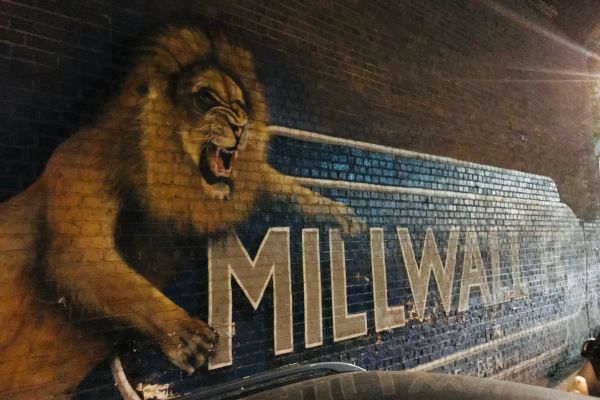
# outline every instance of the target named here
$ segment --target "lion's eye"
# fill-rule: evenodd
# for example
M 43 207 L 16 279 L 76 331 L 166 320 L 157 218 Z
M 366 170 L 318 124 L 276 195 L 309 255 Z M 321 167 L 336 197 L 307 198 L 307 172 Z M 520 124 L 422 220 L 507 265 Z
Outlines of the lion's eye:
M 197 91 L 194 97 L 194 102 L 196 106 L 205 111 L 206 111 L 218 105 L 218 102 L 214 95 L 207 89 L 204 88 Z

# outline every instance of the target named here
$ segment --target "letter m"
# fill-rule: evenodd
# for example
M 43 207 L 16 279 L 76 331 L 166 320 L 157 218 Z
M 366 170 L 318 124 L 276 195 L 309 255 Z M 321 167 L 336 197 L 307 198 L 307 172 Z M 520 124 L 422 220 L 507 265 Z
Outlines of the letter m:
M 224 240 L 210 240 L 208 251 L 209 295 L 209 323 L 219 335 L 219 341 L 209 362 L 209 370 L 232 365 L 232 337 L 234 333 L 232 321 L 232 277 L 236 281 L 256 311 L 269 283 L 273 279 L 274 323 L 274 343 L 275 355 L 293 351 L 292 312 L 292 303 L 290 270 L 289 227 L 269 229 L 254 259 L 251 259 L 237 235 L 230 235 Z

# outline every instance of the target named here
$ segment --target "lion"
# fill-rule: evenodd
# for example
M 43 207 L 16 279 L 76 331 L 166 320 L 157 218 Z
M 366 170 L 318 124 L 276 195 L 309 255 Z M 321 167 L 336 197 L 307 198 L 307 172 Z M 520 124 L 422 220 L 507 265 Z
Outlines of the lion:
M 319 195 L 275 170 L 265 160 L 269 137 L 266 125 L 267 111 L 262 89 L 257 79 L 251 53 L 223 35 L 192 26 L 167 27 L 144 47 L 116 96 L 94 122 L 80 130 L 56 149 L 38 180 L 26 190 L 0 205 L 0 350 L 0 397 L 15 399 L 68 398 L 81 380 L 113 351 L 114 342 L 106 332 L 118 328 L 129 329 L 155 342 L 174 365 L 190 374 L 205 364 L 218 338 L 208 324 L 189 315 L 161 292 L 177 271 L 172 255 L 177 244 L 189 238 L 205 238 L 229 232 L 246 220 L 263 194 L 279 197 L 308 217 L 330 216 L 346 233 L 355 234 L 363 228 L 348 207 Z

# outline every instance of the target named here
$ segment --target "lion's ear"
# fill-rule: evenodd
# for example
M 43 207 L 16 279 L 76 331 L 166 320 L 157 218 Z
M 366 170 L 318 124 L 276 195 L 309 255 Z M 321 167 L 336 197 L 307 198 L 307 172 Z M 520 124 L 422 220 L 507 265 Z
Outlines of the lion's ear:
M 209 39 L 201 30 L 191 27 L 167 27 L 163 33 L 157 36 L 154 46 L 155 50 L 159 50 L 159 54 L 163 52 L 168 54 L 178 66 L 186 66 L 208 57 L 211 52 L 211 44 Z

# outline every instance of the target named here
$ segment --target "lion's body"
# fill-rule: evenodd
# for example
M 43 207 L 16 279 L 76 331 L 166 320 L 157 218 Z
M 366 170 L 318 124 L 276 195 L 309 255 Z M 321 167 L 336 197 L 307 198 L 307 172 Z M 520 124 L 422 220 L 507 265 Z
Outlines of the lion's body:
M 2 398 L 19 399 L 47 399 L 72 389 L 100 361 L 106 357 L 110 348 L 103 338 L 94 337 L 70 322 L 68 316 L 60 311 L 56 304 L 51 304 L 39 295 L 36 272 L 41 249 L 40 242 L 45 239 L 41 236 L 41 227 L 44 223 L 45 192 L 39 183 L 0 206 L 0 248 L 1 260 L 0 291 L 2 298 L 0 305 L 0 347 L 2 354 L 0 365 L 0 391 Z
M 153 240 L 168 243 L 169 237 L 207 237 L 229 231 L 246 220 L 261 192 L 280 195 L 302 207 L 304 203 L 333 216 L 348 230 L 357 226 L 346 208 L 295 184 L 292 178 L 274 172 L 264 160 L 268 135 L 265 127 L 266 109 L 249 52 L 234 46 L 222 35 L 213 40 L 197 29 L 179 28 L 161 34 L 128 77 L 119 96 L 107 108 L 97 122 L 75 134 L 55 151 L 40 179 L 26 191 L 0 205 L 0 348 L 3 354 L 0 364 L 0 398 L 44 399 L 69 393 L 112 348 L 111 340 L 89 326 L 93 321 L 107 327 L 128 327 L 158 343 L 167 357 L 177 366 L 190 373 L 203 364 L 217 338 L 204 322 L 194 319 L 159 291 L 175 275 L 175 264 L 166 251 L 160 258 L 145 249 L 159 247 Z M 150 233 L 138 234 L 122 229 L 122 215 L 135 215 L 151 219 Z M 127 261 L 127 252 L 141 255 L 135 266 Z

